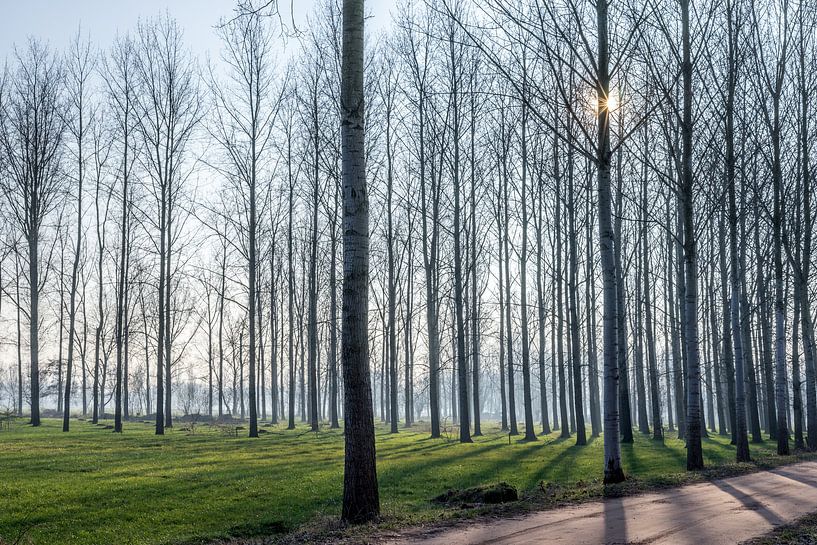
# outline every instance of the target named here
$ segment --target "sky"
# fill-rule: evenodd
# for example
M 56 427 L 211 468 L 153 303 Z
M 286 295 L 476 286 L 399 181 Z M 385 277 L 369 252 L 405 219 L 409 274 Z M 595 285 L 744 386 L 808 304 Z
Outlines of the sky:
M 219 18 L 231 15 L 237 0 L 0 0 L 0 59 L 10 59 L 13 54 L 15 45 L 24 46 L 29 36 L 45 40 L 54 48 L 64 50 L 81 25 L 84 33 L 89 33 L 93 42 L 102 48 L 107 48 L 117 34 L 134 29 L 139 18 L 159 15 L 166 11 L 178 20 L 185 33 L 185 41 L 196 56 L 204 60 L 208 52 L 214 58 L 218 57 L 219 43 L 213 29 Z M 365 5 L 372 17 L 366 21 L 372 31 L 382 29 L 388 25 L 395 0 L 368 0 Z M 287 21 L 292 7 L 296 24 L 305 24 L 307 16 L 318 2 L 314 0 L 278 0 Z

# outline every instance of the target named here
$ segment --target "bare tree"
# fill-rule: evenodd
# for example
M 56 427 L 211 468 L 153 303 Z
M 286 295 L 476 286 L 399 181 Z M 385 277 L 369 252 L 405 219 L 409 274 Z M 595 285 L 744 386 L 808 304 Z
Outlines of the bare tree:
M 223 43 L 222 60 L 230 69 L 226 84 L 212 76 L 210 90 L 215 99 L 215 125 L 211 133 L 224 152 L 225 160 L 216 167 L 234 187 L 242 203 L 242 222 L 246 224 L 248 271 L 247 289 L 249 380 L 249 437 L 258 437 L 256 386 L 257 376 L 257 354 L 258 252 L 257 247 L 259 178 L 262 174 L 266 152 L 271 142 L 271 132 L 280 101 L 273 75 L 273 41 L 267 20 L 256 12 L 240 13 L 218 28 Z
M 109 56 L 105 60 L 105 76 L 111 113 L 115 124 L 115 137 L 121 146 L 121 163 L 118 169 L 118 176 L 121 180 L 120 196 L 119 255 L 116 295 L 116 327 L 115 331 L 116 357 L 115 432 L 122 432 L 123 397 L 127 400 L 127 371 L 124 367 L 126 336 L 128 282 L 129 219 L 131 208 L 131 180 L 136 162 L 137 149 L 135 139 L 136 121 L 136 52 L 133 41 L 127 36 L 116 40 Z
M 89 80 L 94 69 L 95 61 L 90 48 L 90 39 L 82 43 L 79 31 L 70 48 L 67 63 L 67 89 L 69 105 L 72 111 L 68 128 L 75 142 L 76 176 L 76 233 L 74 241 L 74 251 L 69 291 L 68 328 L 68 339 L 65 386 L 63 402 L 63 431 L 67 433 L 71 427 L 69 423 L 71 400 L 77 310 L 76 305 L 79 270 L 82 256 L 83 215 L 83 197 L 86 168 L 85 140 L 93 118 L 93 107 L 90 103 Z
M 159 257 L 157 359 L 157 391 L 156 434 L 164 434 L 164 428 L 172 425 L 172 394 L 171 383 L 172 339 L 170 335 L 172 275 L 174 212 L 187 173 L 185 158 L 187 145 L 202 114 L 200 98 L 194 64 L 182 41 L 182 31 L 175 20 L 166 17 L 141 21 L 138 28 L 136 70 L 139 92 L 136 97 L 136 112 L 145 151 L 142 160 L 152 182 L 150 190 L 159 208 L 159 217 L 156 225 L 159 240 L 152 239 Z
M 44 279 L 41 275 L 42 256 L 40 250 L 46 219 L 58 204 L 62 193 L 63 174 L 61 169 L 65 123 L 62 89 L 64 74 L 58 58 L 46 45 L 32 39 L 24 50 L 15 50 L 16 69 L 10 77 L 0 103 L 0 148 L 5 174 L 0 181 L 0 189 L 8 205 L 11 217 L 27 244 L 29 295 L 30 389 L 31 425 L 40 426 L 40 371 L 39 352 L 40 330 L 39 298 Z

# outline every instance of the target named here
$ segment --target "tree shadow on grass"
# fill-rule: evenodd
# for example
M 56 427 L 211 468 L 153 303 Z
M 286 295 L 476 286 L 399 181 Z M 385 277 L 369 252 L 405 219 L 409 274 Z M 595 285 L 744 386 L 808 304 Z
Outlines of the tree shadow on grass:
M 570 476 L 574 464 L 566 463 L 570 459 L 575 461 L 581 457 L 593 444 L 596 438 L 590 438 L 586 445 L 578 445 L 574 444 L 562 450 L 549 460 L 545 460 L 540 470 L 531 475 L 524 485 L 526 489 L 532 489 L 538 486 L 542 481 L 550 481 L 565 485 L 569 484 Z M 556 446 L 569 440 L 569 438 L 560 438 L 546 444 L 545 446 Z
M 629 443 L 621 444 L 622 460 L 626 473 L 642 475 L 649 474 L 654 469 L 650 464 L 650 460 L 658 458 L 664 460 L 668 458 L 673 460 L 678 466 L 679 471 L 683 470 L 686 462 L 686 458 L 682 453 L 668 445 L 664 442 L 654 441 L 650 439 L 648 445 Z
M 449 443 L 435 440 L 436 442 L 423 445 L 418 447 L 408 443 L 404 446 L 397 446 L 377 449 L 377 456 L 378 460 L 387 460 L 403 457 L 409 455 L 429 454 L 453 446 Z
M 736 451 L 734 445 L 725 444 L 722 442 L 709 437 L 701 439 L 705 457 L 711 464 L 718 465 L 723 465 L 735 461 Z
M 441 469 L 453 465 L 459 465 L 473 457 L 484 456 L 494 450 L 503 447 L 497 443 L 479 443 L 468 445 L 467 450 L 460 450 L 452 452 L 450 456 L 443 456 L 438 452 L 433 456 L 426 456 L 398 462 L 393 459 L 388 460 L 392 462 L 379 473 L 379 480 L 382 486 L 391 487 L 397 486 L 404 480 L 410 478 L 415 481 L 420 480 L 424 477 L 436 477 L 442 480 L 444 473 Z M 443 450 L 448 447 L 454 450 L 458 444 L 443 444 L 436 450 Z

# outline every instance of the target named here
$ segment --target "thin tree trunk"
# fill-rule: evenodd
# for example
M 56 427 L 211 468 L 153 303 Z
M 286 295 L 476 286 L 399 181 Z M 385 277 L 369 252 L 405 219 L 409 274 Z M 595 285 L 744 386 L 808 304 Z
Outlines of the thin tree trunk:
M 578 304 L 578 250 L 577 245 L 579 237 L 576 227 L 576 188 L 574 182 L 574 159 L 572 150 L 568 150 L 568 227 L 570 243 L 569 252 L 569 289 L 568 298 L 571 333 L 571 351 L 573 396 L 574 400 L 575 414 L 576 445 L 586 445 L 586 429 L 584 417 L 583 392 L 583 385 L 581 369 L 581 346 Z M 525 201 L 523 197 L 523 207 Z
M 530 360 L 528 319 L 527 296 L 528 233 L 527 173 L 528 169 L 527 140 L 527 109 L 526 94 L 523 89 L 521 132 L 521 138 L 522 170 L 521 181 L 522 231 L 520 266 L 520 294 L 522 366 L 525 421 L 525 433 L 524 440 L 529 441 L 536 440 L 533 417 L 531 393 Z M 523 88 L 526 87 L 526 81 L 523 81 Z
M 474 436 L 482 436 L 481 427 L 480 378 L 480 328 L 477 258 L 477 208 L 476 187 L 477 183 L 476 176 L 476 94 L 474 87 L 475 76 L 472 74 L 470 93 L 470 147 L 471 192 L 470 196 L 471 212 L 471 242 L 470 246 L 471 260 L 471 303 L 472 307 L 471 324 L 472 368 L 472 394 L 474 429 Z

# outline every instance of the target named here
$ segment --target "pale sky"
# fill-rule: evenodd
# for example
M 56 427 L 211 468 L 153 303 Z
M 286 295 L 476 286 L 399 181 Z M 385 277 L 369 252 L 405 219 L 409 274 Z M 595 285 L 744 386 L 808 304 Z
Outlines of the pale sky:
M 178 20 L 185 33 L 185 41 L 196 56 L 203 61 L 208 51 L 215 59 L 220 46 L 213 30 L 220 17 L 230 16 L 236 0 L 0 0 L 0 60 L 9 58 L 15 45 L 24 46 L 29 36 L 37 37 L 48 42 L 57 49 L 64 50 L 81 23 L 84 34 L 89 33 L 94 44 L 103 49 L 109 46 L 117 32 L 123 33 L 135 28 L 138 18 L 158 15 L 166 11 Z M 384 28 L 390 21 L 390 12 L 396 0 L 367 0 L 366 9 L 373 16 L 366 21 L 372 31 Z M 288 20 L 291 4 L 297 25 L 305 24 L 307 14 L 313 10 L 316 0 L 278 0 Z

